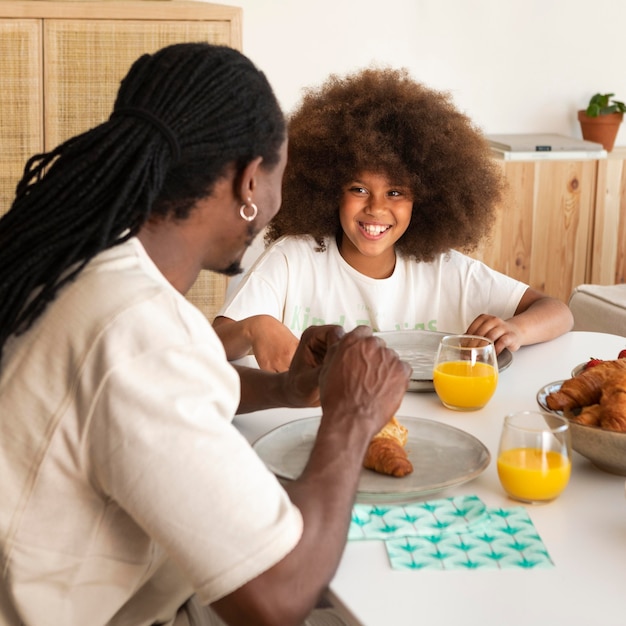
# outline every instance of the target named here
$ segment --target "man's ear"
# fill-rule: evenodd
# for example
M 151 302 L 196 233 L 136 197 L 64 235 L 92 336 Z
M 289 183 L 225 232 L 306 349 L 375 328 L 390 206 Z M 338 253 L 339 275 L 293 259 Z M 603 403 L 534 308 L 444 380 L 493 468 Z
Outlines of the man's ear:
M 246 165 L 235 179 L 234 183 L 235 185 L 234 193 L 239 198 L 242 203 L 252 200 L 253 194 L 257 184 L 257 174 L 263 159 L 261 156 L 255 158 Z

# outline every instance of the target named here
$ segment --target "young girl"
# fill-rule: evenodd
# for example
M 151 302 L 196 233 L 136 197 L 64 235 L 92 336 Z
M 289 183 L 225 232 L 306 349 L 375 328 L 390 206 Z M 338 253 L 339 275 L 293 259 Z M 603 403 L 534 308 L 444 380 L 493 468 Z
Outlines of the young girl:
M 573 321 L 568 306 L 467 256 L 490 231 L 503 185 L 484 138 L 468 118 L 455 108 L 446 95 L 429 89 L 411 79 L 404 70 L 368 69 L 343 78 L 332 76 L 318 89 L 309 90 L 289 121 L 289 156 L 284 178 L 282 209 L 270 223 L 265 238 L 270 245 L 242 281 L 213 323 L 231 361 L 253 351 L 261 368 L 279 371 L 287 369 L 301 332 L 308 326 L 336 322 L 348 330 L 364 323 L 376 330 L 420 329 L 483 335 L 495 341 L 497 352 L 551 339 L 571 329 Z

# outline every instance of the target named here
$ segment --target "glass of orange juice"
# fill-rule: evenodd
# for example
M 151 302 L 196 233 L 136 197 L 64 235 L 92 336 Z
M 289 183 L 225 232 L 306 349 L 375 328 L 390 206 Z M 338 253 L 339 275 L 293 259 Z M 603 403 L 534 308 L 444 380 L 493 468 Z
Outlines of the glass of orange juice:
M 472 335 L 449 335 L 442 338 L 435 359 L 433 374 L 433 382 L 435 390 L 442 403 L 448 408 L 463 411 L 477 410 L 485 406 L 495 392 L 498 378 L 498 367 L 495 347 L 492 341 L 483 337 Z
M 537 503 L 548 502 L 556 498 L 567 486 L 571 472 L 571 439 L 568 419 L 564 417 L 539 411 L 524 411 L 510 414 L 505 417 L 500 440 L 497 462 L 498 475 L 502 486 L 509 496 L 516 500 L 528 503 Z

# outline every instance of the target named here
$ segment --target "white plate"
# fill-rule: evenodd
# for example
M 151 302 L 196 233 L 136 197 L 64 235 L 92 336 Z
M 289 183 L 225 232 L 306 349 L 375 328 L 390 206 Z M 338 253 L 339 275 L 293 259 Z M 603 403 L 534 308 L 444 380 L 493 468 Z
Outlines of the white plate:
M 434 391 L 432 372 L 437 351 L 441 338 L 450 334 L 442 332 L 415 330 L 407 331 L 390 331 L 373 333 L 384 340 L 388 346 L 396 351 L 401 359 L 409 363 L 413 370 L 409 384 L 408 391 Z M 498 356 L 498 368 L 501 373 L 512 363 L 513 355 L 508 349 L 504 349 Z
M 471 480 L 484 471 L 490 462 L 490 452 L 480 441 L 465 431 L 435 421 L 419 418 L 397 416 L 398 421 L 408 428 L 407 454 L 414 468 L 414 472 L 402 478 L 386 476 L 364 468 L 359 479 L 357 502 L 401 502 L 437 492 Z M 320 417 L 310 417 L 289 422 L 271 431 L 257 440 L 252 446 L 270 470 L 280 478 L 292 480 L 299 477 L 307 462 L 320 424 Z

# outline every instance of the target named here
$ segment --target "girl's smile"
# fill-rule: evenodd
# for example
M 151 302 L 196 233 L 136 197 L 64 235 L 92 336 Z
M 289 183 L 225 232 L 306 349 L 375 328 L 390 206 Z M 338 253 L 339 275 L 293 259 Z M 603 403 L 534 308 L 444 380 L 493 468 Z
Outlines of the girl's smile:
M 381 237 L 392 227 L 388 225 L 376 224 L 370 223 L 358 222 L 360 228 L 364 231 L 364 235 L 369 238 L 376 239 Z
M 375 278 L 385 278 L 391 275 L 395 266 L 395 244 L 408 228 L 411 219 L 413 204 L 412 193 L 406 185 L 389 179 L 386 175 L 369 172 L 361 172 L 343 188 L 339 212 L 342 234 L 339 247 L 342 257 L 353 267 L 365 275 Z

